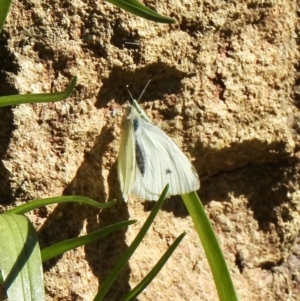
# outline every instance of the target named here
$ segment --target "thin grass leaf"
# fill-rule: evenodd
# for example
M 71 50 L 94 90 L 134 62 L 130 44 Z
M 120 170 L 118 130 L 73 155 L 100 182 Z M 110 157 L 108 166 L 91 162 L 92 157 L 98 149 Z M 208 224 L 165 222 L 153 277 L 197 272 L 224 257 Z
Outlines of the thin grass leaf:
M 56 197 L 41 199 L 29 201 L 29 202 L 8 210 L 7 213 L 22 214 L 23 214 L 31 210 L 33 210 L 50 204 L 61 203 L 73 202 L 85 204 L 96 207 L 96 208 L 103 209 L 108 208 L 112 206 L 116 203 L 116 199 L 106 203 L 99 203 L 93 200 L 86 197 L 80 196 L 58 196 L 60 197 Z
M 154 267 L 132 291 L 126 296 L 122 299 L 122 301 L 126 301 L 133 300 L 142 292 L 144 291 L 149 284 L 156 276 L 165 264 L 177 247 L 183 238 L 186 234 L 187 233 L 182 233 L 173 243 L 164 254 Z
M 29 94 L 4 96 L 0 97 L 0 107 L 2 107 L 27 103 L 34 103 L 53 102 L 60 101 L 65 99 L 70 96 L 76 84 L 77 79 L 76 75 L 71 81 L 69 85 L 66 89 L 66 90 L 62 92 L 53 93 L 49 93 Z
M 5 21 L 7 17 L 7 15 L 9 11 L 11 4 L 12 1 L 10 0 L 1 0 L 0 3 L 0 32 L 2 31 Z
M 145 6 L 140 2 L 136 0 L 105 0 L 117 6 L 118 7 L 123 9 L 133 14 L 152 21 L 156 22 L 172 24 L 172 23 L 176 23 L 176 20 L 165 16 L 161 15 Z
M 35 230 L 28 219 L 24 216 L 4 213 L 0 215 L 0 247 L 1 253 L 0 260 L 1 272 L 4 280 L 4 284 L 9 300 L 37 301 L 41 301 L 45 299 L 41 258 L 39 246 L 38 244 Z
M 98 293 L 94 299 L 94 301 L 102 301 L 107 292 L 117 277 L 139 245 L 149 229 L 153 221 L 162 205 L 168 191 L 169 185 L 166 186 L 161 195 L 158 201 L 157 201 L 150 214 L 143 226 L 130 246 L 125 253 L 117 263 L 113 269 L 107 277 L 102 284 Z
M 136 220 L 128 220 L 130 221 L 125 221 L 114 224 L 93 232 L 89 234 L 84 236 L 71 239 L 49 246 L 51 247 L 44 248 L 41 252 L 42 262 L 44 262 L 60 255 L 70 250 L 78 247 L 95 241 L 111 233 L 119 230 L 132 224 L 136 222 Z
M 204 208 L 196 192 L 192 192 L 192 193 L 181 195 L 187 209 L 194 223 L 197 232 L 200 239 L 210 266 L 219 297 L 219 301 L 236 301 L 238 300 L 229 272 L 227 265 L 220 247 L 212 227 L 207 216 L 206 216 Z

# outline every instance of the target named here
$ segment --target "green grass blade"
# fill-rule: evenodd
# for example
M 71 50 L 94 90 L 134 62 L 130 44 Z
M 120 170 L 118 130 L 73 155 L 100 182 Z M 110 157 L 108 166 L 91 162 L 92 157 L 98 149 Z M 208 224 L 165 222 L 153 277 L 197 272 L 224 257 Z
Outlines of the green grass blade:
M 112 206 L 116 203 L 116 199 L 106 203 L 99 203 L 93 200 L 86 197 L 81 196 L 77 196 L 73 195 L 75 196 L 63 196 L 48 198 L 30 201 L 27 203 L 8 210 L 7 213 L 22 214 L 23 214 L 31 210 L 45 206 L 51 204 L 58 203 L 75 202 L 85 204 L 96 207 L 96 208 L 103 209 L 108 208 Z
M 78 77 L 74 77 L 65 91 L 61 92 L 53 93 L 49 93 L 29 94 L 4 96 L 0 97 L 0 107 L 2 107 L 27 103 L 34 103 L 53 102 L 60 101 L 65 99 L 70 96 L 76 84 L 77 78 Z
M 58 256 L 70 250 L 78 247 L 95 241 L 111 233 L 121 229 L 130 225 L 136 222 L 134 219 L 129 221 L 125 221 L 114 224 L 93 232 L 89 234 L 84 236 L 71 239 L 55 244 L 49 247 L 45 248 L 41 251 L 42 263 L 50 259 Z
M 2 31 L 5 21 L 11 5 L 12 0 L 1 0 L 0 3 L 0 32 Z
M 181 196 L 190 215 L 194 223 L 194 225 L 201 241 L 203 247 L 210 266 L 220 300 L 223 301 L 236 301 L 238 300 L 225 260 L 218 242 L 212 227 L 207 216 L 206 216 L 204 208 L 198 196 L 195 192 L 192 192 Z
M 133 14 L 141 17 L 155 22 L 166 23 L 173 24 L 171 23 L 176 23 L 176 20 L 159 14 L 145 6 L 140 2 L 136 0 L 105 0 Z
M 149 229 L 161 206 L 166 196 L 169 186 L 168 184 L 163 191 L 159 199 L 156 203 L 144 224 L 136 237 L 130 246 L 125 253 L 117 263 L 111 272 L 107 277 L 102 284 L 98 293 L 94 299 L 94 301 L 102 301 L 107 292 L 112 284 L 114 282 L 118 275 L 126 264 L 139 245 Z
M 173 243 L 164 254 L 154 267 L 138 285 L 125 297 L 121 300 L 124 301 L 135 300 L 136 297 L 143 291 L 144 291 L 149 284 L 156 276 L 165 264 L 177 247 L 183 238 L 186 234 L 187 233 L 182 233 Z
M 1 272 L 4 280 L 4 284 L 9 300 L 37 301 L 41 301 L 45 299 L 44 290 L 42 265 L 40 251 L 35 230 L 28 219 L 24 216 L 4 213 L 0 215 L 0 247 L 1 253 L 0 260 Z

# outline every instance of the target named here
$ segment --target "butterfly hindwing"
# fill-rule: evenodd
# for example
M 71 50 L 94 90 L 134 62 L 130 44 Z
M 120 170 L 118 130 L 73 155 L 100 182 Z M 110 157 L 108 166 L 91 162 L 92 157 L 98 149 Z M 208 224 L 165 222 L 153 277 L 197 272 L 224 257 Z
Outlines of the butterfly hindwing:
M 136 178 L 131 193 L 147 200 L 156 200 L 158 199 L 166 184 L 170 184 L 169 188 L 168 195 L 175 195 L 182 194 L 197 190 L 199 189 L 199 179 L 196 171 L 189 160 L 170 137 L 163 131 L 152 123 L 142 118 L 138 115 L 132 114 L 134 120 L 137 118 L 138 122 L 134 121 L 136 123 L 134 137 L 135 143 L 141 151 L 144 171 L 139 167 L 141 164 L 136 164 Z M 138 160 L 136 155 L 137 162 L 140 160 Z

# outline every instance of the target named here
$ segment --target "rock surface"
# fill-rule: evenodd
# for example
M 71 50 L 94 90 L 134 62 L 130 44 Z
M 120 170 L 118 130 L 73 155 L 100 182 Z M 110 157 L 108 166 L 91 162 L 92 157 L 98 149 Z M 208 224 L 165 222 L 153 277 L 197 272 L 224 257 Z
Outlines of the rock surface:
M 200 196 L 220 241 L 240 300 L 300 300 L 300 251 L 299 136 L 300 126 L 299 103 L 299 25 L 297 17 L 298 7 L 296 1 L 161 1 L 147 1 L 147 5 L 163 14 L 176 18 L 178 22 L 173 25 L 157 24 L 126 13 L 106 2 L 92 1 L 25 0 L 14 1 L 0 41 L 1 69 L 1 94 L 54 92 L 63 90 L 74 74 L 78 76 L 78 83 L 72 97 L 57 103 L 21 105 L 0 110 L 1 138 L 0 194 L 2 210 L 33 199 L 68 194 L 85 195 L 102 203 L 115 197 L 119 202 L 112 208 L 101 211 L 77 205 L 51 206 L 28 215 L 38 230 L 42 247 L 95 230 L 122 220 L 137 219 L 137 223 L 126 230 L 109 236 L 95 244 L 74 250 L 44 265 L 47 300 L 92 300 L 103 280 L 133 239 L 148 215 L 153 204 L 131 197 L 127 204 L 122 201 L 116 170 L 121 120 L 128 97 L 125 86 L 129 85 L 133 95 L 137 97 L 150 77 L 154 77 L 140 103 L 151 119 L 171 136 L 192 160 L 201 177 Z M 137 300 L 217 300 L 217 294 L 206 259 L 190 218 L 180 198 L 176 197 L 166 201 L 152 228 L 105 300 L 118 300 L 141 280 L 181 232 L 186 231 L 186 236 L 164 268 Z

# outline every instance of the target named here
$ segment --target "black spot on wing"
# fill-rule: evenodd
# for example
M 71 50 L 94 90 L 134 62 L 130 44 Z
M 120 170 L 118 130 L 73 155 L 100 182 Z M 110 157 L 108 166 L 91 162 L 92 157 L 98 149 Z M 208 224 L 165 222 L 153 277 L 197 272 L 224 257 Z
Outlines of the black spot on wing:
M 136 139 L 135 144 L 136 162 L 139 169 L 142 175 L 146 174 L 145 173 L 145 155 L 144 151 Z
M 169 169 L 166 169 L 166 174 L 171 174 L 173 172 Z
M 139 122 L 138 118 L 134 118 L 133 121 L 133 126 L 135 133 L 138 129 L 139 127 Z

